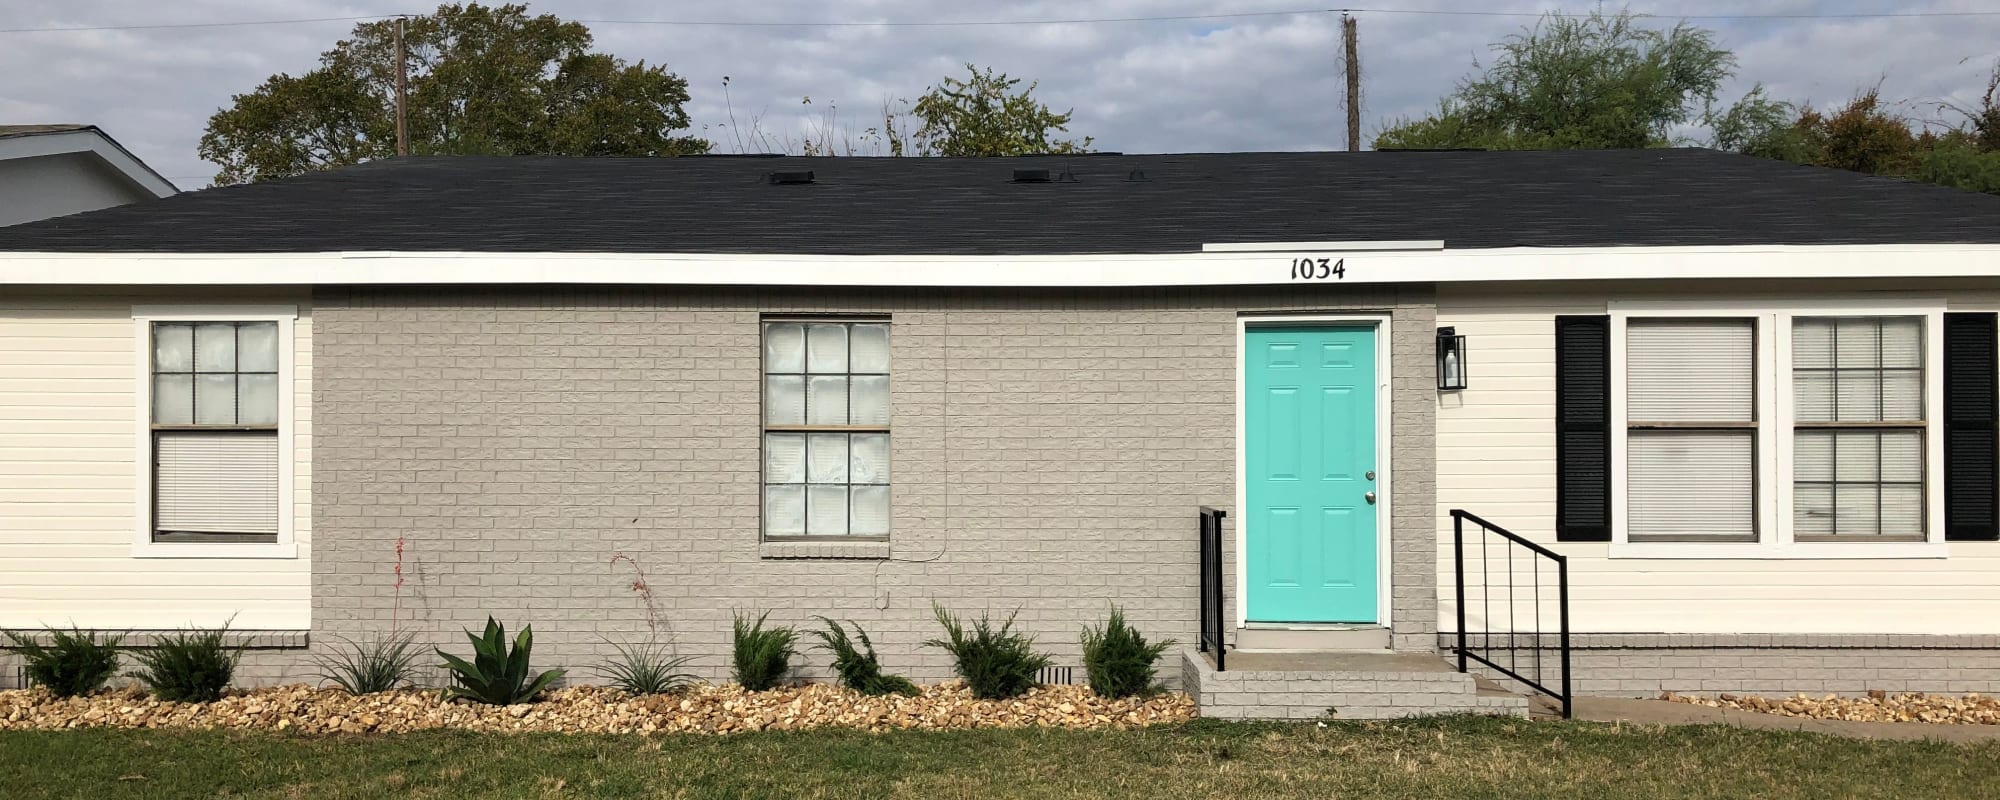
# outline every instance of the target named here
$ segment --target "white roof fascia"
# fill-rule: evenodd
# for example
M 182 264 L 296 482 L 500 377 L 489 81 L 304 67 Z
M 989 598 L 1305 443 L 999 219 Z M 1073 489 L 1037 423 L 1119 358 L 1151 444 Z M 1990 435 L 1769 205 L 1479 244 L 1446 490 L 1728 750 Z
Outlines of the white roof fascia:
M 2000 278 L 2000 244 L 1943 244 L 1935 245 L 1714 246 L 1589 248 L 1515 248 L 1426 251 L 1300 251 L 1237 253 L 982 256 L 390 252 L 274 254 L 85 253 L 0 252 L 0 284 L 83 285 L 629 284 L 676 285 L 970 287 L 1129 287 L 1490 282 L 1669 279 Z

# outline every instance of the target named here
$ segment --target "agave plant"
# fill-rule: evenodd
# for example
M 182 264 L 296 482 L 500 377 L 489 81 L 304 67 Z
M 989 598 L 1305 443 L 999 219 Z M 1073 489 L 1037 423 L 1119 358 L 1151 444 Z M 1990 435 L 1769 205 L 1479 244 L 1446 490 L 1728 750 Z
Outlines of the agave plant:
M 510 649 L 502 626 L 490 616 L 483 635 L 465 631 L 476 653 L 471 663 L 438 649 L 436 653 L 446 661 L 445 665 L 453 674 L 454 684 L 449 691 L 449 695 L 492 705 L 510 705 L 529 701 L 565 674 L 561 669 L 548 670 L 529 680 L 529 659 L 532 646 L 532 626 L 524 626 Z

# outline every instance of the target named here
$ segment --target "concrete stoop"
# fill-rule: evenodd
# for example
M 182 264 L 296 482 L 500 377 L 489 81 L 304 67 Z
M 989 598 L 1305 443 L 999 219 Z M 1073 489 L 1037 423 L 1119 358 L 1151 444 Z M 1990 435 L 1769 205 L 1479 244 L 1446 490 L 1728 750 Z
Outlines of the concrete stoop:
M 1267 653 L 1232 651 L 1227 655 L 1225 672 L 1217 672 L 1209 655 L 1190 649 L 1183 651 L 1183 686 L 1197 702 L 1201 716 L 1222 719 L 1382 719 L 1451 714 L 1527 717 L 1529 699 L 1471 674 L 1461 674 L 1436 654 L 1372 652 Z

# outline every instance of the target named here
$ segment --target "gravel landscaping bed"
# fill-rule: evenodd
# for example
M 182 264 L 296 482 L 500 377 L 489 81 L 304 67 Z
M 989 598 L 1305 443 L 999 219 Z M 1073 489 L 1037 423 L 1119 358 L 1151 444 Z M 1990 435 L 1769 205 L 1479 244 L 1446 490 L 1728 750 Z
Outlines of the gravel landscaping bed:
M 445 699 L 439 690 L 403 690 L 357 696 L 338 690 L 296 685 L 233 692 L 213 704 L 165 702 L 132 688 L 66 699 L 36 690 L 0 691 L 0 730 L 57 729 L 82 727 L 244 729 L 322 733 L 395 733 L 439 729 L 493 732 L 654 733 L 721 733 L 837 727 L 869 730 L 1046 727 L 1077 728 L 1127 728 L 1186 721 L 1196 716 L 1193 699 L 1179 692 L 1119 700 L 1102 699 L 1084 686 L 1045 686 L 1011 701 L 979 701 L 956 682 L 924 687 L 920 695 L 871 697 L 834 686 L 817 684 L 750 693 L 735 685 L 703 685 L 678 694 L 637 696 L 602 687 L 570 687 L 547 692 L 539 702 L 500 707 Z
M 1802 718 L 1851 721 L 1994 725 L 2000 723 L 2000 698 L 1971 694 L 1961 696 L 1915 693 L 1891 695 L 1878 691 L 1863 697 L 1844 697 L 1831 694 L 1816 698 L 1802 694 L 1780 699 L 1722 694 L 1712 698 L 1663 693 L 1662 699 L 1702 706 L 1742 710 Z

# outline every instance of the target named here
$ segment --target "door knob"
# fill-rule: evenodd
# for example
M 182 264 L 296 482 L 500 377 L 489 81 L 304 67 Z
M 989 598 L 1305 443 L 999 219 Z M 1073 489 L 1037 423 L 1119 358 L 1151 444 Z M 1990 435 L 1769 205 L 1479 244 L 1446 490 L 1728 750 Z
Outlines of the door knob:
M 1372 491 L 1365 493 L 1364 497 L 1367 503 L 1371 504 L 1375 504 L 1377 500 L 1376 493 Z

